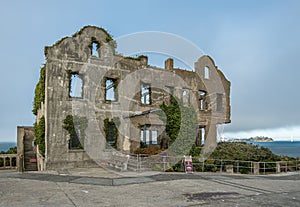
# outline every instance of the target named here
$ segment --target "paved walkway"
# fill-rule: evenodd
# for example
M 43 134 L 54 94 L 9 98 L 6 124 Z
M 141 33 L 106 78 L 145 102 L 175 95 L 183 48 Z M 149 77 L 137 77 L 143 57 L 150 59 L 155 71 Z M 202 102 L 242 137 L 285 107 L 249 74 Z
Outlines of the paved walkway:
M 57 172 L 42 172 L 19 173 L 12 171 L 0 171 L 0 206 L 74 206 L 78 207 L 93 206 L 181 206 L 279 206 L 300 206 L 300 172 L 263 176 L 204 173 L 187 174 L 181 173 L 155 173 L 151 172 L 141 173 L 122 173 L 116 174 L 100 168 L 93 169 L 79 169 L 65 170 Z

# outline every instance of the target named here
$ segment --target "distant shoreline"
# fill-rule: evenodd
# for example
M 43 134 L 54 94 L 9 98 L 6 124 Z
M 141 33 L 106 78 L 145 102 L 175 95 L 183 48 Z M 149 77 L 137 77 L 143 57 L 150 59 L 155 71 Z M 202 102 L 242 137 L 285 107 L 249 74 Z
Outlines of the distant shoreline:
M 4 151 L 4 152 L 8 151 L 11 147 L 16 147 L 17 145 L 17 143 L 15 142 L 0 142 L 0 152 Z
M 262 137 L 258 136 L 258 137 L 245 138 L 239 139 L 232 139 L 227 141 L 231 142 L 229 141 L 236 142 L 271 142 L 275 141 L 271 138 L 267 137 Z

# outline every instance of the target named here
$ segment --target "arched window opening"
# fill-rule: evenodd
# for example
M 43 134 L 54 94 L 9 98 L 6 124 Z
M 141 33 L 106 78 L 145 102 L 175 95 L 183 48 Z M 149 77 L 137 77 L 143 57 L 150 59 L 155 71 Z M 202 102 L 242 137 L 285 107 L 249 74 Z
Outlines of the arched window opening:
M 198 90 L 199 103 L 200 109 L 201 110 L 205 110 L 207 109 L 206 96 L 207 92 L 202 90 Z
M 100 44 L 96 41 L 94 41 L 92 42 L 91 51 L 91 55 L 95 57 L 99 57 L 100 56 L 99 53 Z
M 206 66 L 205 65 L 204 72 L 204 78 L 206 79 L 210 79 L 210 68 Z

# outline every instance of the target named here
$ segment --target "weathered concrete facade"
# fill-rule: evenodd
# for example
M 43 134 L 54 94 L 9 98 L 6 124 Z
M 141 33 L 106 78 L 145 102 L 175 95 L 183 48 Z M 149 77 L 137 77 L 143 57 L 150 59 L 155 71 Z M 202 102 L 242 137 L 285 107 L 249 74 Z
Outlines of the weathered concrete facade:
M 204 140 L 212 143 L 216 143 L 216 125 L 230 123 L 230 83 L 216 66 L 213 60 L 208 56 L 201 56 L 195 64 L 195 72 L 173 68 L 173 59 L 167 59 L 165 63 L 165 69 L 149 66 L 147 57 L 130 58 L 115 54 L 115 48 L 111 37 L 105 30 L 95 27 L 87 26 L 71 37 L 65 38 L 59 41 L 53 46 L 45 48 L 46 64 L 45 101 L 42 109 L 39 113 L 45 115 L 45 138 L 46 146 L 45 159 L 46 169 L 68 168 L 72 167 L 93 165 L 95 160 L 107 155 L 97 151 L 106 152 L 107 146 L 104 123 L 112 124 L 111 120 L 117 116 L 120 120 L 119 133 L 116 140 L 110 140 L 119 151 L 126 153 L 131 153 L 140 146 L 141 135 L 141 126 L 145 126 L 145 130 L 149 130 L 149 135 L 144 132 L 143 139 L 150 144 L 159 145 L 158 135 L 163 131 L 162 124 L 158 117 L 151 114 L 151 110 L 158 109 L 160 104 L 169 100 L 171 94 L 182 100 L 183 104 L 196 106 L 199 125 L 197 141 L 199 145 Z M 70 144 L 70 135 L 63 125 L 68 115 L 88 118 L 84 136 L 78 149 Z M 72 82 L 76 79 L 78 85 L 72 89 Z M 146 115 L 143 119 L 140 115 Z

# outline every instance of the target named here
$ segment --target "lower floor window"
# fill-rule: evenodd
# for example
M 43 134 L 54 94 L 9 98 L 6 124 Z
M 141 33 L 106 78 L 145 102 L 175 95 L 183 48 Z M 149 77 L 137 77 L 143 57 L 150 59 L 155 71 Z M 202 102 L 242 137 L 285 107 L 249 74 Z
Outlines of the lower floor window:
M 157 131 L 152 131 L 152 144 L 157 144 Z
M 140 141 L 146 144 L 147 145 L 152 144 L 156 144 L 158 143 L 157 138 L 157 131 L 155 130 L 141 130 L 140 133 Z

